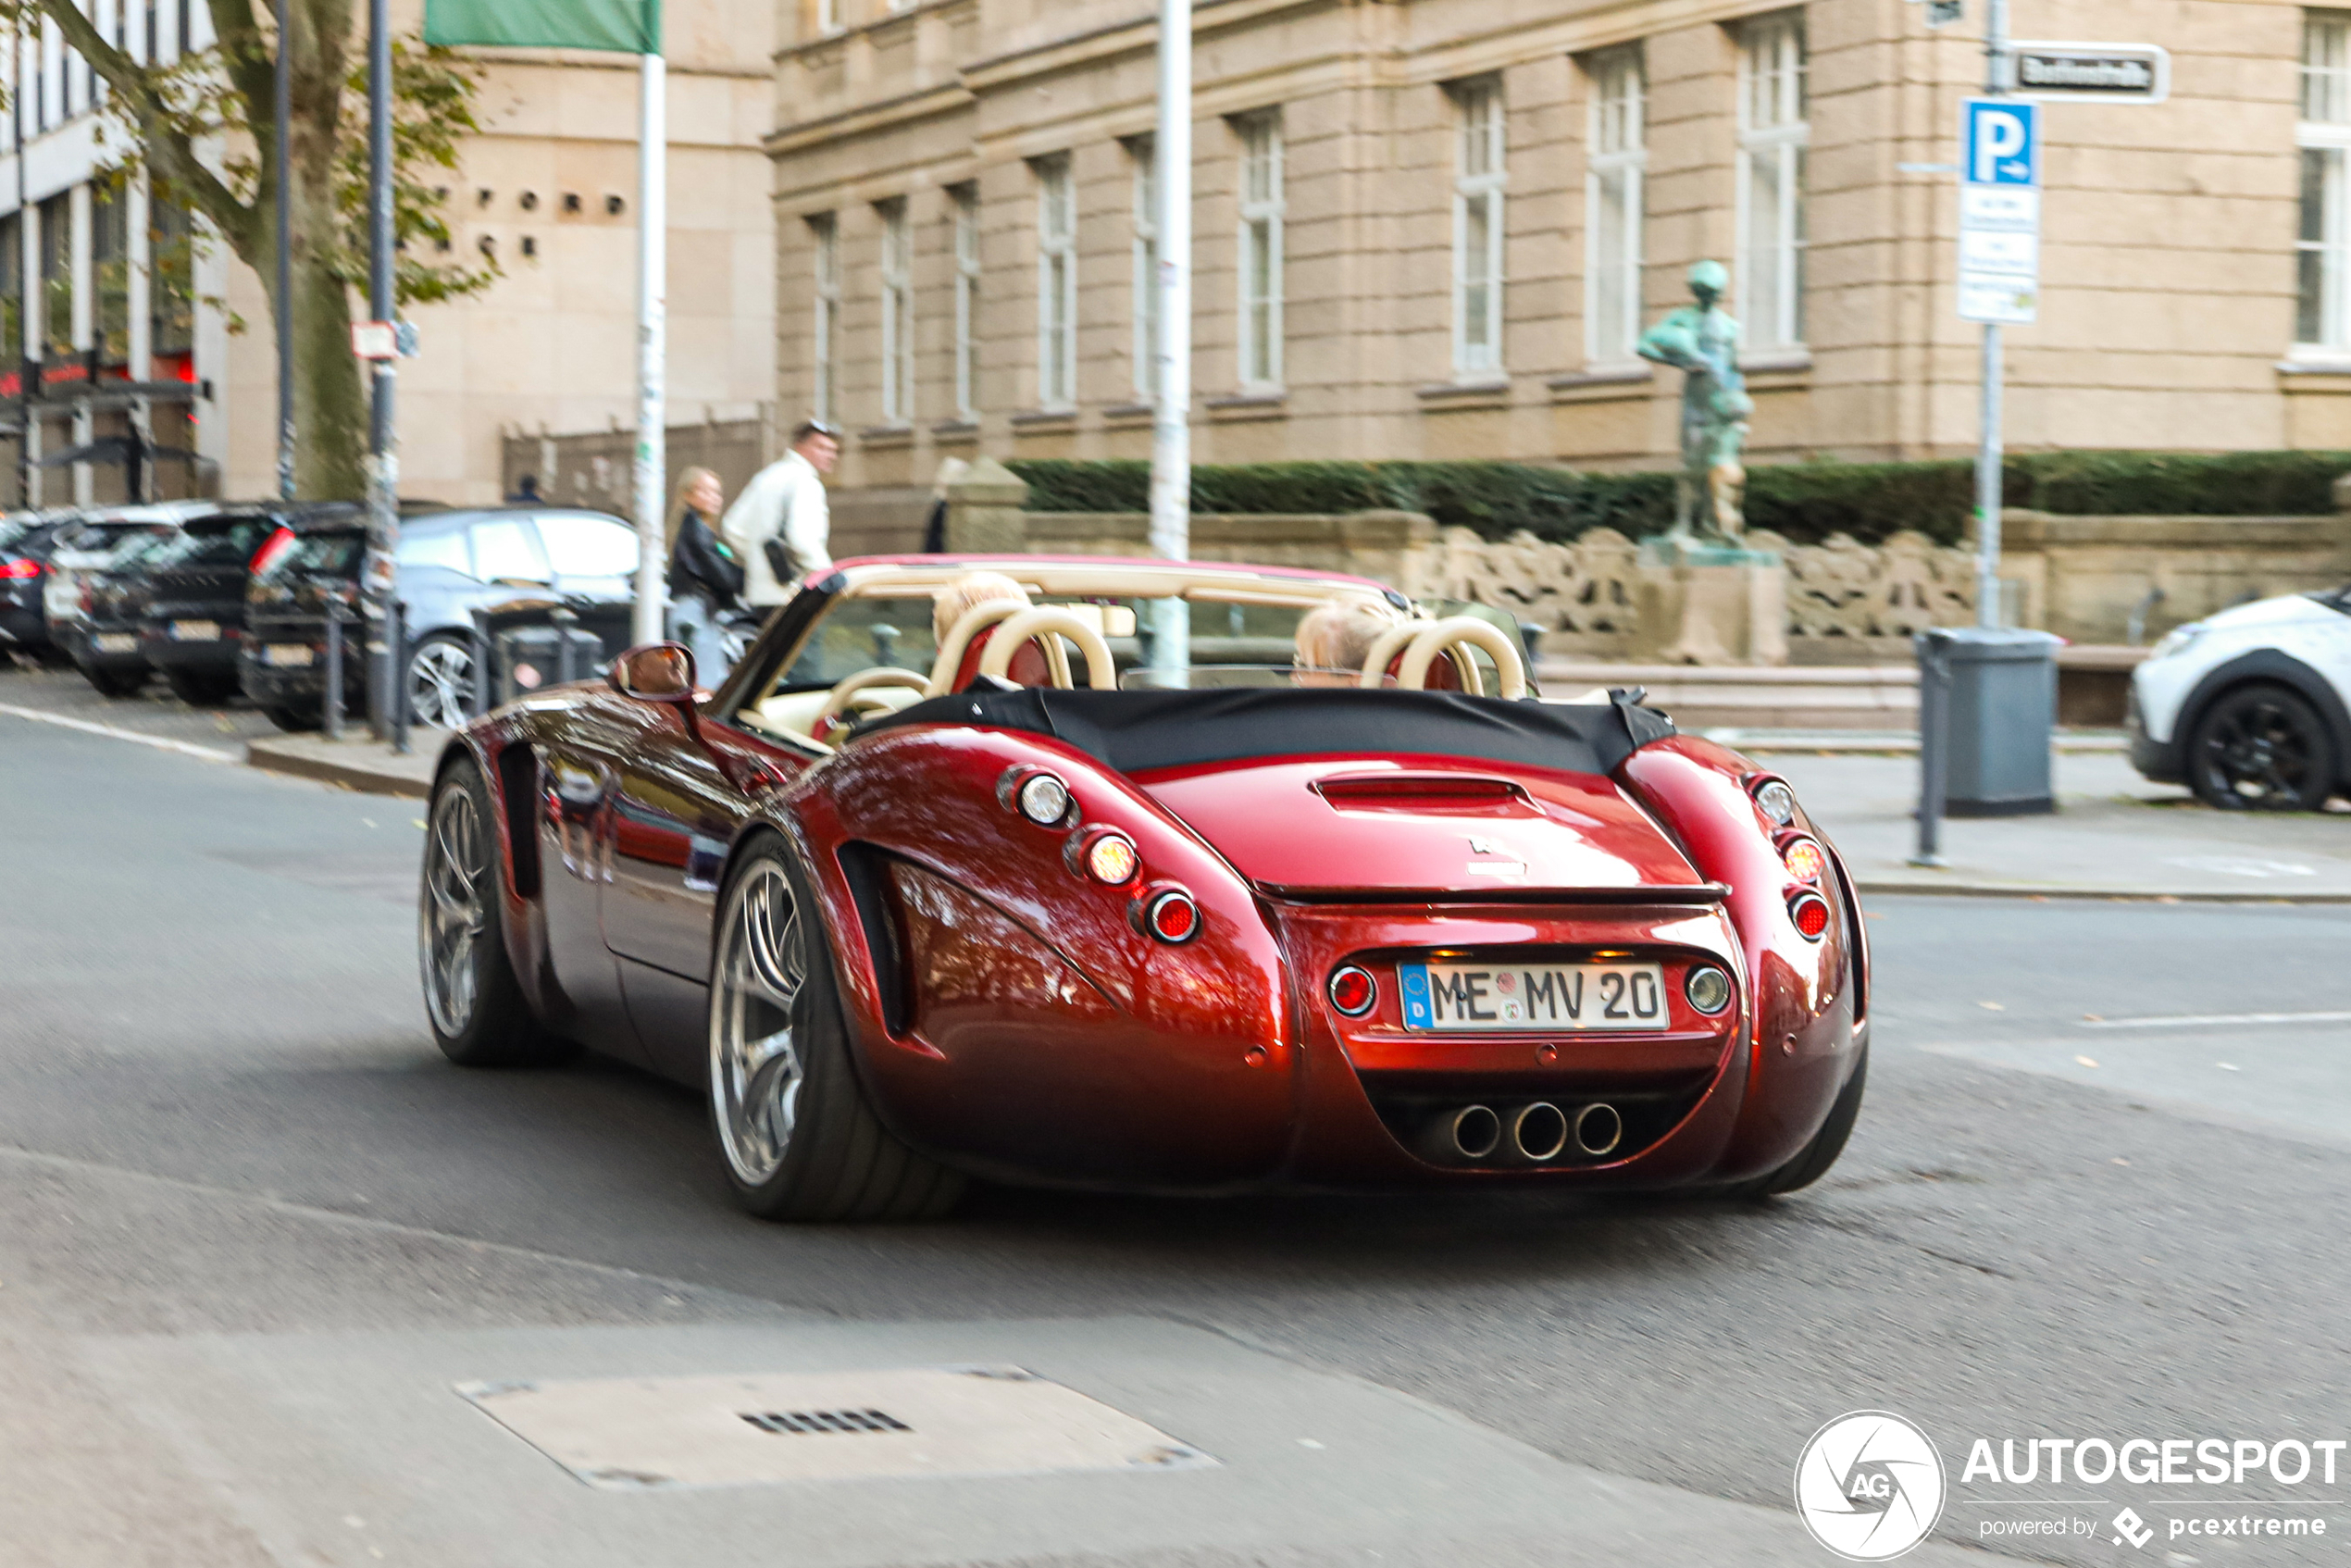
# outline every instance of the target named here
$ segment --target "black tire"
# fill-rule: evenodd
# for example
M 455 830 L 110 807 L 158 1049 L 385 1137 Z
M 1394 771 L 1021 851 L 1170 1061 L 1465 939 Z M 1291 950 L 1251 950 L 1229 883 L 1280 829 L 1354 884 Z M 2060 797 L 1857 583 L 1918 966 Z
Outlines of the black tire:
M 1827 1173 L 1840 1156 L 1856 1124 L 1864 1093 L 1868 1061 L 1866 1047 L 1819 1131 L 1789 1162 L 1766 1175 L 1724 1189 L 1727 1197 L 1758 1200 L 1791 1193 L 1815 1183 Z
M 151 671 L 143 668 L 135 670 L 98 670 L 85 667 L 82 672 L 93 687 L 101 694 L 110 699 L 122 699 L 135 695 L 146 685 Z
M 320 728 L 324 720 L 317 709 L 281 705 L 273 705 L 262 709 L 266 716 L 278 729 L 292 733 L 307 732 Z
M 576 1048 L 545 1031 L 530 1011 L 504 943 L 495 828 L 490 792 L 473 760 L 464 757 L 444 773 L 432 794 L 420 880 L 418 945 L 428 1016 L 438 1045 L 452 1063 L 469 1067 L 519 1067 L 553 1064 L 570 1056 Z
M 830 946 L 821 920 L 798 918 L 816 907 L 806 877 L 782 839 L 769 834 L 756 842 L 740 860 L 720 902 L 710 987 L 708 1091 L 715 1136 L 738 1202 L 759 1218 L 799 1222 L 909 1220 L 941 1216 L 961 1199 L 965 1178 L 910 1149 L 881 1125 L 859 1083 L 839 994 Z
M 2209 805 L 2221 810 L 2318 811 L 2334 791 L 2339 775 L 2335 742 L 2320 715 L 2302 694 L 2283 684 L 2261 682 L 2233 688 L 2211 702 L 2195 721 L 2186 757 L 2188 779 L 2194 792 Z
M 217 706 L 224 703 L 239 691 L 236 678 L 217 673 L 175 668 L 166 672 L 167 682 L 175 696 L 193 706 Z

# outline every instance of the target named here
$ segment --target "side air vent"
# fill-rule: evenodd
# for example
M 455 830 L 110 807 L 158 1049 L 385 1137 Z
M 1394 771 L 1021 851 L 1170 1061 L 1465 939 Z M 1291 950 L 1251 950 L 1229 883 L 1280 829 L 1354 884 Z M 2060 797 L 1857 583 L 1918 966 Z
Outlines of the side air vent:
M 528 743 L 508 746 L 498 754 L 497 765 L 504 812 L 510 841 L 514 886 L 517 896 L 528 901 L 539 897 L 541 888 L 536 788 L 539 771 L 538 758 Z
M 910 1024 L 910 997 L 899 930 L 888 886 L 887 855 L 872 845 L 852 841 L 840 847 L 838 857 L 857 909 L 861 928 L 873 960 L 885 1027 L 894 1036 L 904 1035 Z

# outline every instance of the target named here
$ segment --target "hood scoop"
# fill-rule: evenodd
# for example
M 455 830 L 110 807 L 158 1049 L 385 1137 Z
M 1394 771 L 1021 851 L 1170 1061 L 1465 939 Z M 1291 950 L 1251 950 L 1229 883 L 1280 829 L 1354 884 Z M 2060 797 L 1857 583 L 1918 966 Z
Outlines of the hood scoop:
M 1138 777 L 1136 782 L 1210 842 L 1243 875 L 1270 895 L 1322 901 L 1424 898 L 1514 900 L 1567 897 L 1599 902 L 1714 902 L 1723 890 L 1700 877 L 1672 841 L 1607 777 L 1531 769 L 1500 775 L 1490 765 L 1381 768 L 1359 757 L 1169 770 Z

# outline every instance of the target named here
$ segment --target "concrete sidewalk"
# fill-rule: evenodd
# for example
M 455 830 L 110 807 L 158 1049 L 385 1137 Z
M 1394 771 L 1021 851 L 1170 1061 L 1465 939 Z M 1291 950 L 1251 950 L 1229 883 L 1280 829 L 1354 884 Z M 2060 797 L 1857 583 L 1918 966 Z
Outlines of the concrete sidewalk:
M 429 798 L 434 768 L 448 738 L 448 731 L 420 727 L 410 730 L 408 753 L 396 754 L 388 744 L 367 739 L 364 726 L 355 726 L 351 738 L 336 742 L 320 734 L 286 734 L 251 740 L 246 744 L 246 761 L 255 767 L 340 785 L 359 792 L 422 799 Z

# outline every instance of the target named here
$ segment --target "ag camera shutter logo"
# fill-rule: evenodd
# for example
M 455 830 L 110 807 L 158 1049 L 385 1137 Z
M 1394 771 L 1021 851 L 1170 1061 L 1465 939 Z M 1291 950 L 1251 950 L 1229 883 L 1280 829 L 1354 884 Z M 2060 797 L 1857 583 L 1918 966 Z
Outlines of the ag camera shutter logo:
M 1795 1498 L 1799 1516 L 1816 1540 L 1834 1554 L 1852 1562 L 1875 1562 L 1897 1558 L 1919 1544 L 1934 1527 L 1946 1501 L 1947 1477 L 1938 1452 L 1921 1428 L 1899 1415 L 1876 1410 L 1847 1412 L 1823 1425 L 1806 1444 L 1796 1467 Z

